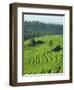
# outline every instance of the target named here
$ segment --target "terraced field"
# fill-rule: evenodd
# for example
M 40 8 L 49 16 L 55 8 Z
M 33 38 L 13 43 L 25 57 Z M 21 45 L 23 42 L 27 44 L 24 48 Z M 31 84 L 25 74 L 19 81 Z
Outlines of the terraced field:
M 41 37 L 37 37 L 32 40 L 33 39 L 25 40 L 24 43 L 24 74 L 41 74 L 48 73 L 46 74 L 51 73 L 62 73 L 63 71 L 63 36 L 61 35 L 53 35 L 47 36 L 48 35 Z M 34 43 L 33 41 L 34 39 Z

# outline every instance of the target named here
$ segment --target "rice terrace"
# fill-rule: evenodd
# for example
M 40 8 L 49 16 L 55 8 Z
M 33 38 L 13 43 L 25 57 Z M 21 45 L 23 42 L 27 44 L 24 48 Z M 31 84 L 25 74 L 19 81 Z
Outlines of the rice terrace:
M 49 18 L 50 22 L 48 23 L 43 22 L 36 20 L 38 21 L 32 20 L 31 21 L 26 19 L 26 17 L 29 15 L 24 15 L 24 17 L 26 21 L 24 21 L 24 72 L 23 70 L 24 74 L 44 74 L 59 73 L 63 73 L 63 23 L 60 23 L 60 25 L 58 20 L 56 20 L 53 24 Z M 63 21 L 63 16 L 55 16 L 54 17 L 58 17 L 62 18 L 61 20 Z M 28 18 L 33 16 L 31 15 L 30 14 Z M 40 18 L 41 18 L 41 16 L 37 16 Z M 57 21 L 58 21 L 58 23 L 54 23 Z M 52 17 L 54 16 L 52 16 L 50 16 Z

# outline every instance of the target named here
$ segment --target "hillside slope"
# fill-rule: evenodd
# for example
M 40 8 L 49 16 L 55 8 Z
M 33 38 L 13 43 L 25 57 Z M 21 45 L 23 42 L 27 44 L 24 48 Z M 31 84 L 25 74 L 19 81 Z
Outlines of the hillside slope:
M 51 36 L 46 35 L 46 36 L 39 37 L 35 38 L 32 38 L 34 39 L 34 43 L 32 39 L 27 40 L 24 41 L 24 74 L 37 74 L 52 73 L 62 73 L 63 71 L 63 36 L 61 35 L 49 35 Z

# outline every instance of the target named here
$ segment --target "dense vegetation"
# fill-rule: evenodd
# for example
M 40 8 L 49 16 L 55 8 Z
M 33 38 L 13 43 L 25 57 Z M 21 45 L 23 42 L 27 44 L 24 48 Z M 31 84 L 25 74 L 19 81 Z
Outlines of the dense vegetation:
M 51 23 L 46 24 L 38 21 L 34 21 L 30 22 L 31 21 L 25 21 L 24 24 L 24 39 L 26 40 L 30 38 L 38 37 L 46 35 L 62 35 L 63 33 L 63 25 L 57 24 L 49 24 Z

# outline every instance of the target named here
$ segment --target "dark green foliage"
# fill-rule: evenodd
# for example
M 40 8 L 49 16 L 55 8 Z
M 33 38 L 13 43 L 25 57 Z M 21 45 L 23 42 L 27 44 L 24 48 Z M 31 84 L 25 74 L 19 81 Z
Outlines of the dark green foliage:
M 43 44 L 44 42 L 40 40 L 37 40 L 37 41 L 33 38 L 32 40 L 31 38 L 31 42 L 30 46 L 34 46 L 39 44 Z
M 25 40 L 28 39 L 36 37 L 38 37 L 46 35 L 62 35 L 63 33 L 63 25 L 57 24 L 46 24 L 38 21 L 34 21 L 30 22 L 26 21 L 24 23 L 24 38 Z
M 30 44 L 35 45 L 36 42 L 35 39 L 32 39 L 31 41 L 32 43 Z

